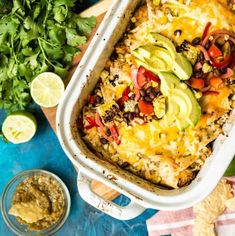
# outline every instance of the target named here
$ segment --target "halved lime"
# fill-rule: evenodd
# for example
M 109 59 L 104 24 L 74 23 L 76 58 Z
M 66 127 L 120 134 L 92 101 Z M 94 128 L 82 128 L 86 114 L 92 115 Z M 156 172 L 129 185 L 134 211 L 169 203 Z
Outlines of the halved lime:
M 64 84 L 62 80 L 57 74 L 50 72 L 45 72 L 40 74 L 32 81 L 30 88 L 31 94 L 31 95 L 34 101 L 39 105 L 47 108 L 56 106 L 59 102 L 64 92 Z
M 30 113 L 26 111 L 17 111 L 7 116 L 3 123 L 2 127 L 2 131 L 7 140 L 15 144 L 23 143 L 29 141 L 34 135 L 36 131 L 37 127 L 37 123 L 35 117 Z

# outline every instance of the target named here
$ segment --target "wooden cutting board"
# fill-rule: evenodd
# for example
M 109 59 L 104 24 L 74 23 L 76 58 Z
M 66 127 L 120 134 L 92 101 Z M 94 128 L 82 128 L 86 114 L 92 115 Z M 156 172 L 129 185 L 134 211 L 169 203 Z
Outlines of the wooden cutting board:
M 95 34 L 104 16 L 106 11 L 107 11 L 111 4 L 112 0 L 103 0 L 89 8 L 80 14 L 84 17 L 93 15 L 97 17 L 97 24 L 96 28 L 94 28 L 90 35 L 87 43 L 81 47 L 81 53 L 73 59 L 73 66 L 65 83 L 67 84 L 71 78 L 73 73 L 85 52 L 90 43 L 91 40 Z M 103 184 L 95 180 L 92 183 L 92 187 L 95 192 L 99 195 L 107 199 L 111 200 L 115 198 L 119 195 L 119 193 Z M 53 107 L 55 108 L 41 108 L 42 110 L 49 122 L 54 131 L 56 132 L 56 113 L 57 107 Z

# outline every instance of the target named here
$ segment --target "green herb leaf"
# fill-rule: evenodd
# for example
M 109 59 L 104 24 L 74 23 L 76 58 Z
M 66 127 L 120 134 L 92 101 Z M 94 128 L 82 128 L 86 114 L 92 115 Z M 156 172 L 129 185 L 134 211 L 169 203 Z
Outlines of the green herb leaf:
M 87 36 L 92 29 L 96 25 L 96 21 L 94 17 L 86 18 L 82 18 L 71 10 L 75 6 L 76 0 L 14 0 L 10 8 L 11 12 L 8 15 L 0 16 L 0 108 L 3 108 L 10 112 L 20 109 L 25 109 L 32 101 L 30 94 L 30 82 L 39 74 L 46 71 L 51 71 L 57 73 L 64 79 L 67 75 L 74 55 L 79 52 L 78 46 L 83 44 L 87 41 Z
M 67 28 L 66 27 L 66 31 L 67 43 L 68 45 L 72 46 L 76 47 L 74 46 L 79 46 L 85 43 L 86 41 L 86 37 L 84 36 L 79 36 L 76 31 L 75 29 Z

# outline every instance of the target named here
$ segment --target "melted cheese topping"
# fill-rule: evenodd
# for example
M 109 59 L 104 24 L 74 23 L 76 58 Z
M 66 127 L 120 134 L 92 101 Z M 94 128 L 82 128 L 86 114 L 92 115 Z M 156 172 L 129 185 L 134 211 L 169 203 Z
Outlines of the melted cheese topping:
M 141 125 L 133 121 L 131 126 L 128 126 L 124 123 L 118 123 L 118 129 L 119 137 L 121 141 L 120 145 L 113 144 L 109 145 L 118 152 L 114 156 L 107 154 L 109 158 L 122 161 L 122 163 L 128 162 L 134 172 L 153 182 L 167 185 L 176 188 L 179 186 L 179 182 L 188 183 L 193 177 L 193 171 L 187 167 L 199 170 L 207 157 L 210 155 L 210 149 L 206 147 L 210 142 L 217 138 L 221 131 L 221 125 L 215 123 L 216 120 L 228 112 L 230 108 L 228 97 L 232 92 L 229 88 L 225 87 L 220 89 L 218 96 L 212 95 L 203 96 L 200 102 L 203 112 L 208 113 L 202 115 L 198 124 L 196 127 L 190 127 L 183 131 L 179 131 L 176 127 L 167 128 L 162 126 L 161 122 L 153 120 L 152 121 Z M 235 21 L 235 16 L 222 4 L 215 0 L 206 1 L 204 0 L 192 0 L 189 5 L 182 4 L 178 1 L 171 0 L 159 7 L 142 7 L 138 12 L 136 16 L 145 16 L 148 9 L 148 16 L 150 20 L 141 22 L 135 30 L 128 37 L 127 44 L 131 50 L 148 42 L 147 36 L 149 32 L 159 32 L 179 43 L 186 39 L 190 41 L 196 37 L 202 35 L 207 22 L 211 22 L 212 26 L 210 30 L 219 29 L 226 29 L 231 30 Z M 103 81 L 101 85 L 102 92 L 106 103 L 115 98 L 116 99 L 120 97 L 125 87 L 130 85 L 131 80 L 129 71 L 121 72 L 119 71 L 121 83 L 113 87 Z M 91 142 L 99 151 L 101 147 L 99 141 L 99 137 L 97 131 L 97 127 L 87 131 L 86 139 Z M 182 33 L 178 38 L 174 34 L 174 30 L 181 29 Z M 120 70 L 116 63 L 110 71 Z
M 204 1 L 206 0 L 192 0 L 189 5 L 182 4 L 176 1 L 172 1 L 168 0 L 167 3 L 162 5 L 162 6 L 152 10 L 152 14 L 153 16 L 150 21 L 146 24 L 146 22 L 139 27 L 136 31 L 135 37 L 142 42 L 147 41 L 146 34 L 146 28 L 147 26 L 149 32 L 157 32 L 162 34 L 170 38 L 179 44 L 185 39 L 191 41 L 196 37 L 201 36 L 207 23 L 210 22 L 213 24 L 210 30 L 221 29 L 230 29 L 234 28 L 235 20 L 235 16 L 227 7 L 216 0 Z M 179 29 L 182 30 L 182 34 L 179 36 L 175 36 L 174 31 Z

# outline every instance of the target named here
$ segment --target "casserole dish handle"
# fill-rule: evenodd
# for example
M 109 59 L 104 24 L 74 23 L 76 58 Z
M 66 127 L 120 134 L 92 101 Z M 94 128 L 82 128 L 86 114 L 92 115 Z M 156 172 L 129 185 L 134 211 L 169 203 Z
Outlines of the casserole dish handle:
M 98 195 L 92 190 L 91 185 L 92 179 L 83 173 L 79 172 L 78 175 L 77 182 L 78 190 L 80 195 L 83 199 L 85 201 L 96 208 L 109 215 L 117 219 L 122 220 L 127 220 L 132 219 L 140 215 L 146 209 L 135 202 L 131 198 L 131 202 L 126 206 L 121 206 L 116 204 L 111 201 L 105 199 Z

